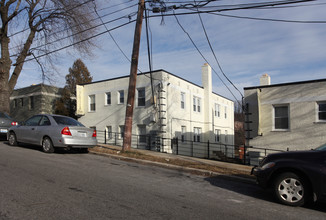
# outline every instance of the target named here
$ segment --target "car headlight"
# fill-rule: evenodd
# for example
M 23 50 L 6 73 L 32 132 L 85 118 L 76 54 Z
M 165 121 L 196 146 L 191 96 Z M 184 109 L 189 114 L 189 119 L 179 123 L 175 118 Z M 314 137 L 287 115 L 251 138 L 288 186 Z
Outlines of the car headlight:
M 275 162 L 271 162 L 264 164 L 261 169 L 263 170 L 266 169 L 271 168 L 275 166 Z

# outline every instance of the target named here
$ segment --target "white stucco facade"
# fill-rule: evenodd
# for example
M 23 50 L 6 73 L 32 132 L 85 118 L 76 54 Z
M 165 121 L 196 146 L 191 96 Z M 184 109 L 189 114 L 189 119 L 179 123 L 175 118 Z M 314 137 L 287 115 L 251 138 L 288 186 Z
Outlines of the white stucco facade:
M 274 85 L 268 85 L 246 88 L 244 89 L 245 99 L 248 108 L 247 121 L 247 137 L 254 138 L 249 140 L 249 145 L 253 147 L 282 150 L 309 150 L 317 147 L 326 142 L 326 137 L 325 133 L 326 129 L 326 79 L 317 80 Z
M 193 141 L 196 135 L 196 141 L 204 142 L 206 141 L 215 142 L 217 129 L 220 136 L 218 141 L 230 145 L 234 145 L 234 102 L 230 100 L 212 92 L 212 84 L 211 67 L 206 64 L 202 68 L 202 73 L 203 87 L 199 86 L 163 70 L 154 71 L 152 74 L 153 84 L 151 85 L 150 73 L 139 74 L 137 78 L 133 122 L 132 134 L 139 135 L 148 135 L 157 136 L 167 140 L 177 137 Z M 77 115 L 81 116 L 78 120 L 88 127 L 95 127 L 99 131 L 110 130 L 113 132 L 120 132 L 125 122 L 125 116 L 127 97 L 129 82 L 129 76 L 116 78 L 77 86 Z M 171 147 L 168 140 L 161 151 L 171 153 Z M 124 100 L 120 100 L 122 91 L 124 94 Z M 108 101 L 108 93 L 110 96 L 110 101 Z

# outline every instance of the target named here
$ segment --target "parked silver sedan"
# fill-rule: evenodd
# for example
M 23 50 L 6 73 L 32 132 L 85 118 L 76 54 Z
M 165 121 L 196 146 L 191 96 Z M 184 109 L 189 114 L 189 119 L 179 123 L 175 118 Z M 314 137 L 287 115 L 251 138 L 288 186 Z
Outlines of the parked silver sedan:
M 42 146 L 44 152 L 49 153 L 53 153 L 55 148 L 77 148 L 81 151 L 87 152 L 89 148 L 93 147 L 97 145 L 96 135 L 96 131 L 86 127 L 76 120 L 72 118 L 59 115 L 41 114 L 33 116 L 26 121 L 19 125 L 10 127 L 7 136 L 8 141 L 11 146 L 17 145 L 19 143 L 25 143 Z

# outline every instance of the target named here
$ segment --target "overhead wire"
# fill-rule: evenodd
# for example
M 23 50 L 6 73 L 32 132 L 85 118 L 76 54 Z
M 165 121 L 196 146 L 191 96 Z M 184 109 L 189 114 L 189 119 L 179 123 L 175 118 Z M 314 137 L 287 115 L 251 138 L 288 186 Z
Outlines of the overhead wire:
M 193 40 L 190 35 L 185 29 L 180 22 L 176 15 L 174 16 L 178 24 L 183 31 L 188 37 L 197 51 L 205 61 L 207 63 L 211 66 L 209 62 L 200 50 Z M 226 84 L 224 81 L 213 67 L 212 68 L 212 69 L 217 76 L 223 84 L 228 90 L 237 102 L 239 102 L 235 95 L 234 94 L 231 90 Z

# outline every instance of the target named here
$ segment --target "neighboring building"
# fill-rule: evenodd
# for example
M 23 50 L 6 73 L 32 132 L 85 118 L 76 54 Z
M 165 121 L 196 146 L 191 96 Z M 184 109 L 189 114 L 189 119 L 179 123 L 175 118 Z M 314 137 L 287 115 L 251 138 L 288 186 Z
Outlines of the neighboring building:
M 249 146 L 260 148 L 264 148 L 275 150 L 307 150 L 318 147 L 320 145 L 326 143 L 326 79 L 307 81 L 279 84 L 271 85 L 269 76 L 266 74 L 261 77 L 261 86 L 244 88 L 245 100 L 247 106 L 246 131 L 246 135 L 249 140 Z M 257 150 L 252 150 L 248 149 L 252 152 Z M 273 152 L 270 150 L 269 153 Z
M 234 102 L 212 92 L 212 82 L 211 67 L 206 64 L 202 67 L 202 76 L 203 88 L 177 76 L 162 70 L 157 70 L 152 73 L 152 85 L 149 73 L 138 74 L 137 79 L 132 134 L 151 136 L 153 141 L 158 136 L 164 142 L 159 150 L 163 152 L 172 152 L 171 145 L 169 141 L 173 138 L 177 137 L 181 140 L 191 140 L 197 142 L 202 142 L 221 143 L 230 145 L 234 145 Z M 77 115 L 81 116 L 78 120 L 87 126 L 96 128 L 99 132 L 106 130 L 108 139 L 112 138 L 111 132 L 123 133 L 124 129 L 126 105 L 129 82 L 129 76 L 94 82 L 77 86 Z M 137 140 L 133 139 L 133 146 L 135 146 L 135 140 L 138 144 L 148 145 L 145 138 L 141 138 Z M 119 137 L 122 143 L 122 133 Z
M 10 100 L 10 104 L 11 116 L 17 121 L 24 121 L 35 114 L 47 113 L 51 114 L 54 113 L 56 100 L 61 97 L 61 93 L 62 89 L 56 87 L 43 84 L 38 84 L 36 85 L 32 85 L 28 87 L 23 88 L 14 90 L 11 95 Z

